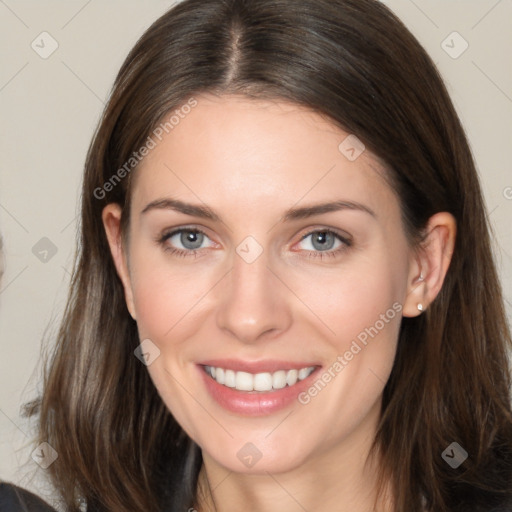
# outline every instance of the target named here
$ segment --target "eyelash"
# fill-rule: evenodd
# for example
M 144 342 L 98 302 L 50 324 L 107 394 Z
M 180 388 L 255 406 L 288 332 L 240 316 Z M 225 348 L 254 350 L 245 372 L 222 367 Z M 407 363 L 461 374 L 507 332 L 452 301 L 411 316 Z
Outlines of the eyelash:
M 325 251 L 308 251 L 308 258 L 318 258 L 322 259 L 336 257 L 353 245 L 352 244 L 352 240 L 344 237 L 332 229 L 317 229 L 309 232 L 300 238 L 300 242 L 312 235 L 319 233 L 331 234 L 343 243 L 338 249 Z M 167 240 L 175 235 L 183 232 L 194 233 L 198 233 L 208 237 L 208 236 L 205 232 L 198 228 L 181 228 L 165 233 L 157 238 L 157 242 L 168 252 L 175 256 L 182 257 L 193 257 L 197 258 L 198 254 L 202 249 L 185 250 L 166 245 Z

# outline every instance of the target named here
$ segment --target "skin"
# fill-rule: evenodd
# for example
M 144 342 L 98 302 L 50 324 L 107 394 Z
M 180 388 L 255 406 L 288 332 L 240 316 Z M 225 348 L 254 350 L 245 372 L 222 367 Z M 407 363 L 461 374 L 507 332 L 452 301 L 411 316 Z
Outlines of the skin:
M 121 208 L 114 203 L 104 207 L 103 220 L 118 274 L 123 282 L 128 309 L 137 322 L 141 340 L 150 338 L 161 353 L 147 368 L 160 395 L 181 426 L 201 446 L 204 462 L 199 481 L 213 490 L 211 498 L 197 507 L 225 512 L 240 510 L 279 512 L 308 510 L 365 512 L 372 509 L 378 461 L 366 458 L 378 424 L 383 389 L 393 367 L 401 316 L 418 316 L 418 302 L 426 309 L 440 291 L 453 250 L 456 228 L 452 215 L 441 211 L 429 220 L 427 242 L 421 251 L 410 247 L 401 222 L 399 201 L 383 177 L 385 171 L 378 159 L 367 150 L 351 162 L 337 147 L 349 135 L 318 114 L 293 104 L 246 99 L 240 96 L 198 96 L 198 105 L 150 152 L 134 175 L 128 239 L 123 238 L 120 229 Z M 326 387 L 305 405 L 295 401 L 287 408 L 263 417 L 247 417 L 226 411 L 208 395 L 195 364 L 210 358 L 234 357 L 244 360 L 276 359 L 319 362 L 325 370 L 347 351 L 358 334 L 374 324 L 397 302 L 402 311 L 389 321 Z M 346 209 L 293 220 L 282 220 L 286 209 L 339 200 L 358 202 L 375 213 Z M 178 227 L 201 228 L 207 235 L 197 255 L 179 257 L 168 251 L 173 247 L 184 250 L 179 235 L 160 243 L 162 235 Z M 168 209 L 154 209 L 141 213 L 149 203 L 167 197 L 212 208 L 222 220 L 203 219 Z M 352 240 L 350 247 L 337 241 L 331 251 L 344 247 L 338 254 L 321 258 L 308 233 L 331 229 Z M 248 263 L 234 250 L 250 234 L 264 251 L 254 262 Z M 236 456 L 247 442 L 254 443 L 263 457 L 249 469 Z M 390 510 L 391 499 L 380 501 L 380 510 Z

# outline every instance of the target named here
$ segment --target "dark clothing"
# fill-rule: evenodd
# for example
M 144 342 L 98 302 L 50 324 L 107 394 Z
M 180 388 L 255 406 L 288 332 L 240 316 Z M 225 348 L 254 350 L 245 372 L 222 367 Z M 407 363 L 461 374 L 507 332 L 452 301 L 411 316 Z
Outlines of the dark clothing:
M 0 483 L 0 512 L 57 512 L 56 510 L 32 493 L 26 490 L 12 484 Z M 492 506 L 484 510 L 478 507 L 477 512 L 512 512 L 512 498 L 510 501 L 504 500 L 502 504 L 498 507 Z M 466 512 L 473 512 L 469 510 Z
M 12 484 L 0 483 L 0 512 L 56 512 L 56 510 L 34 494 L 26 490 Z

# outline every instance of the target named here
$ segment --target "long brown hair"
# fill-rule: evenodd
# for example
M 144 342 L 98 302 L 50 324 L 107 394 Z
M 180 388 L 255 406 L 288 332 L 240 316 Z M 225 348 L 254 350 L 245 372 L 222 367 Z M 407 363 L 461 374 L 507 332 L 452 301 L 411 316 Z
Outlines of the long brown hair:
M 412 245 L 418 245 L 429 217 L 439 211 L 451 212 L 457 221 L 456 247 L 442 290 L 423 316 L 402 319 L 395 364 L 384 391 L 381 419 L 373 447 L 381 453 L 381 482 L 391 481 L 397 512 L 452 511 L 496 503 L 512 490 L 512 448 L 511 377 L 507 354 L 512 344 L 490 243 L 489 228 L 477 173 L 463 129 L 440 76 L 424 49 L 390 10 L 375 0 L 184 0 L 155 22 L 140 39 L 122 66 L 87 156 L 83 186 L 79 250 L 64 318 L 44 380 L 44 391 L 39 404 L 40 441 L 47 441 L 60 455 L 48 470 L 69 511 L 75 512 L 83 499 L 89 509 L 131 512 L 169 510 L 182 512 L 193 506 L 202 459 L 199 448 L 183 431 L 162 402 L 144 367 L 132 353 L 139 343 L 136 326 L 126 308 L 123 289 L 115 271 L 101 219 L 103 206 L 114 201 L 123 207 L 123 226 L 129 222 L 130 185 L 137 166 L 125 166 L 164 118 L 201 92 L 241 94 L 248 98 L 281 99 L 310 108 L 357 137 L 386 164 L 390 181 L 400 200 L 404 228 Z M 455 470 L 440 455 L 454 441 L 468 452 L 469 458 Z

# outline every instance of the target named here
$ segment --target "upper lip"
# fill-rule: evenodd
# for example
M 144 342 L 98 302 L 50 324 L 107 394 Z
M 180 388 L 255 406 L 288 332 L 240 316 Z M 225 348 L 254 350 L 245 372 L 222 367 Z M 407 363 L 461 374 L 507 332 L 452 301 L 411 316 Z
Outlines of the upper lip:
M 218 367 L 235 371 L 242 371 L 255 374 L 260 373 L 272 373 L 281 370 L 298 369 L 321 366 L 317 363 L 311 362 L 302 362 L 279 360 L 271 360 L 249 361 L 230 359 L 210 359 L 212 360 L 203 361 L 197 364 L 204 366 Z

